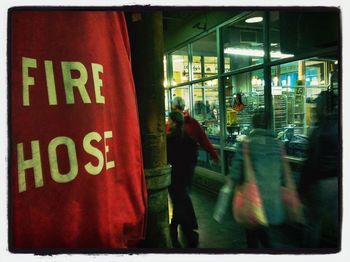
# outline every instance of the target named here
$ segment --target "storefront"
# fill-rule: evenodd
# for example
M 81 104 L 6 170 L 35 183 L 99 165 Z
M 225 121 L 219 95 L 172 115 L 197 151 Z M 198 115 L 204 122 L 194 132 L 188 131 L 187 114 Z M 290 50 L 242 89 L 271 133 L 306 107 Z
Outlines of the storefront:
M 170 107 L 170 100 L 175 96 L 182 96 L 186 102 L 186 110 L 200 122 L 220 156 L 221 161 L 218 165 L 210 161 L 207 152 L 200 150 L 198 165 L 223 175 L 227 174 L 235 149 L 236 142 L 251 131 L 251 119 L 255 109 L 264 108 L 269 117 L 269 125 L 275 132 L 277 137 L 286 142 L 290 162 L 302 163 L 308 136 L 315 122 L 315 107 L 314 100 L 320 92 L 330 87 L 332 75 L 338 75 L 339 51 L 339 10 L 333 8 L 293 10 L 287 9 L 275 10 L 257 10 L 232 13 L 232 17 L 208 29 L 208 12 L 201 18 L 192 21 L 193 27 L 203 28 L 202 32 L 192 34 L 186 39 L 179 39 L 176 46 L 166 50 L 164 58 L 166 105 L 166 112 Z M 237 95 L 241 95 L 244 106 L 240 111 L 234 110 L 233 104 Z M 215 14 L 220 17 L 220 11 Z

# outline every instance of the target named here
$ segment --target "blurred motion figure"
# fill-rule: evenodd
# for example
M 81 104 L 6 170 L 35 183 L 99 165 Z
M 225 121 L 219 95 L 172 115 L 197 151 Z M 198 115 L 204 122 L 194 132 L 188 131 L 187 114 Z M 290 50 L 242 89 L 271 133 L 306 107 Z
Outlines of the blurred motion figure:
M 299 191 L 305 205 L 306 223 L 303 236 L 303 247 L 311 247 L 316 248 L 321 246 L 321 239 L 322 231 L 326 228 L 321 225 L 326 225 L 328 231 L 335 235 L 335 240 L 338 244 L 339 216 L 339 195 L 340 157 L 341 143 L 339 140 L 339 128 L 338 96 L 336 91 L 332 90 L 321 92 L 319 96 L 316 100 L 316 112 L 317 122 L 316 127 L 310 135 L 310 142 L 306 161 L 301 176 Z
M 267 123 L 264 109 L 258 109 L 255 113 L 252 119 L 252 123 L 253 129 L 248 137 L 249 154 L 255 174 L 255 177 L 260 193 L 269 227 L 245 228 L 248 248 L 256 248 L 263 247 L 267 248 L 282 247 L 278 240 L 282 234 L 282 226 L 285 222 L 286 216 L 284 209 L 284 204 L 281 195 L 281 186 L 283 183 L 283 170 L 281 145 L 279 141 L 275 139 L 275 135 L 271 130 L 267 129 Z M 242 145 L 240 145 L 233 159 L 229 176 L 231 179 L 231 183 L 235 186 L 242 184 L 244 181 L 244 156 L 242 150 Z
M 167 136 L 167 156 L 169 164 L 172 166 L 171 173 L 171 184 L 169 188 L 169 192 L 173 207 L 173 216 L 171 221 L 170 230 L 172 242 L 174 247 L 180 247 L 177 228 L 180 225 L 187 241 L 187 247 L 197 247 L 198 243 L 198 233 L 194 231 L 198 228 L 197 220 L 189 192 L 191 185 L 191 178 L 197 157 L 197 147 L 196 143 L 183 129 L 184 118 L 180 112 L 173 111 L 169 115 L 168 126 L 169 124 L 170 132 Z

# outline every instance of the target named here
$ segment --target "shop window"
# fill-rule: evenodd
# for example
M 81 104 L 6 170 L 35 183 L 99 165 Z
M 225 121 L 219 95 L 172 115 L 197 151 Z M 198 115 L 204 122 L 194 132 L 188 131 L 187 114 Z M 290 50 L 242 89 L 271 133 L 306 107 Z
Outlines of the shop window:
M 263 63 L 264 52 L 263 37 L 263 12 L 257 11 L 258 12 L 253 12 L 249 15 L 233 23 L 228 25 L 223 28 L 223 42 L 224 48 L 225 68 L 225 72 Z
M 251 129 L 252 117 L 256 109 L 264 107 L 264 80 L 263 69 L 231 76 L 225 78 L 225 103 L 226 113 L 225 111 L 226 119 L 226 138 L 225 143 L 227 147 L 233 147 L 238 139 L 243 135 L 248 135 Z
M 193 57 L 192 62 L 192 66 L 193 78 L 194 80 L 212 76 L 217 75 L 217 52 L 216 35 L 217 34 L 213 33 L 198 40 L 192 44 L 192 53 Z
M 301 60 L 272 67 L 271 72 L 272 80 L 271 84 L 272 86 L 274 126 L 275 132 L 285 137 L 285 133 L 289 132 L 295 135 L 309 135 L 316 122 L 315 111 L 315 100 L 322 91 L 326 91 L 330 84 L 330 76 L 335 71 L 337 60 L 333 59 L 312 58 L 305 60 Z
M 209 138 L 213 144 L 220 144 L 220 114 L 219 109 L 218 86 L 218 79 L 214 79 L 194 84 L 193 89 L 193 99 L 194 103 L 193 108 L 193 115 L 201 124 Z
M 192 64 L 193 80 L 195 80 L 203 78 L 203 74 L 202 65 L 204 65 L 203 60 L 202 62 L 203 58 L 202 56 L 193 56 L 192 60 Z
M 170 54 L 172 65 L 172 75 L 173 79 L 172 79 L 170 84 L 172 85 L 176 85 L 190 81 L 189 80 L 189 64 L 187 47 L 184 47 Z
M 204 75 L 205 77 L 209 77 L 217 74 L 218 73 L 217 66 L 217 57 L 204 57 L 204 67 L 205 67 L 204 71 Z
M 281 41 L 280 22 L 281 24 L 280 17 L 280 12 L 276 11 L 272 12 L 270 12 L 270 22 L 269 26 L 270 30 L 269 34 L 270 42 L 270 58 L 272 61 L 285 58 L 293 57 L 295 55 L 291 52 L 286 52 L 286 50 L 285 49 L 283 53 L 281 50 Z M 295 36 L 289 36 L 292 37 L 297 37 Z M 288 33 L 286 32 L 287 33 L 282 33 L 284 34 Z M 287 50 L 290 51 L 292 50 Z

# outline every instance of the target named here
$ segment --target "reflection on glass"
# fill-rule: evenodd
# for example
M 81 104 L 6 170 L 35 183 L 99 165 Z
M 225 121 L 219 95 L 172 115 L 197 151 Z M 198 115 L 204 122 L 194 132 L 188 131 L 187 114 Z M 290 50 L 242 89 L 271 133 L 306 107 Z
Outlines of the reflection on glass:
M 260 19 L 263 17 L 263 12 L 259 11 L 252 13 L 246 17 L 243 18 L 223 28 L 224 56 L 225 58 L 225 71 L 238 69 L 240 68 L 263 63 L 264 50 L 263 41 L 263 20 Z M 259 17 L 261 18 L 252 22 L 248 18 L 255 18 Z M 227 60 L 230 62 L 226 62 Z
M 225 78 L 225 86 L 226 130 L 226 146 L 233 146 L 238 138 L 243 135 L 246 135 L 250 132 L 251 128 L 252 117 L 255 110 L 260 107 L 264 107 L 264 89 L 263 70 L 258 70 L 250 72 L 235 75 Z
M 230 65 L 231 59 L 228 57 L 224 57 L 224 72 L 229 72 L 231 69 L 231 63 Z
M 271 83 L 272 89 L 274 111 L 274 127 L 276 132 L 281 132 L 281 135 L 287 131 L 292 130 L 294 134 L 308 135 L 315 122 L 315 106 L 314 101 L 322 91 L 326 91 L 330 83 L 330 76 L 335 70 L 337 63 L 336 59 L 311 58 L 307 60 L 301 60 L 272 67 L 271 72 L 272 79 Z
M 319 49 L 337 45 L 339 41 L 339 24 L 340 20 L 338 11 L 334 10 L 312 10 L 314 11 L 306 10 L 302 12 L 294 10 L 283 10 L 278 12 L 271 12 L 270 19 L 271 24 L 270 27 L 271 28 L 270 33 L 271 45 L 276 45 L 276 49 L 284 53 L 295 55 L 302 54 L 311 51 L 319 50 Z
M 270 56 L 272 61 L 284 58 L 292 57 L 295 55 L 289 52 L 285 53 L 286 52 L 281 53 L 281 41 L 280 36 L 281 38 L 280 25 L 280 20 L 279 18 L 280 12 L 276 11 L 272 12 L 270 12 L 270 24 L 269 26 L 270 30 L 269 34 L 270 42 Z M 298 37 L 296 36 L 289 36 L 292 37 Z
M 195 84 L 193 90 L 194 102 L 194 106 L 193 110 L 194 112 L 194 116 L 202 125 L 212 143 L 217 144 L 219 143 L 220 129 L 220 116 L 219 109 L 218 86 L 218 81 L 219 80 L 215 79 L 202 82 Z
M 171 54 L 171 58 L 173 74 L 173 77 L 171 85 L 175 85 L 189 81 L 188 59 L 188 57 L 187 47 L 183 48 L 178 50 L 172 53 Z

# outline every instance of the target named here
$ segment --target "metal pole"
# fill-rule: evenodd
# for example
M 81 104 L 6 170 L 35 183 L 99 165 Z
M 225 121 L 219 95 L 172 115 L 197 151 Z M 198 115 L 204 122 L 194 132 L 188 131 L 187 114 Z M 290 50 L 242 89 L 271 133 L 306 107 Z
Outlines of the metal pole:
M 267 10 L 264 15 L 264 54 L 265 52 L 264 59 L 264 78 L 265 80 L 264 93 L 265 113 L 267 117 L 267 124 L 268 128 L 273 128 L 273 110 L 272 99 L 271 78 L 271 71 L 270 66 L 266 65 L 270 62 L 270 29 L 269 25 L 270 21 L 270 14 Z

